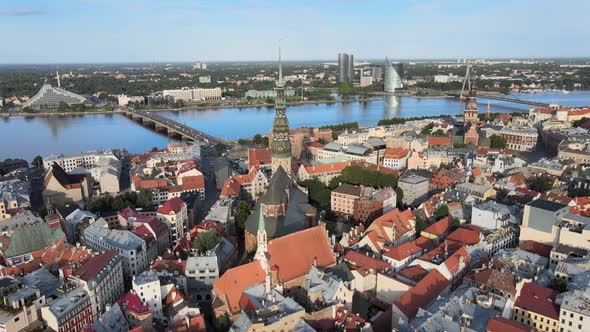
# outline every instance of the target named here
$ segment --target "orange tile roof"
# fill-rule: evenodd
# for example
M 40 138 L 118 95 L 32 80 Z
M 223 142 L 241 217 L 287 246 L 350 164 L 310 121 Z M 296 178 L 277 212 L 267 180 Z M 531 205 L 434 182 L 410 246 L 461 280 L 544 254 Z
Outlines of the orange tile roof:
M 434 223 L 423 230 L 422 232 L 440 237 L 445 236 L 443 235 L 447 234 L 450 229 L 453 220 L 452 216 L 448 216 Z
M 388 251 L 382 254 L 387 257 L 391 258 L 397 261 L 403 260 L 413 255 L 422 251 L 424 249 L 417 245 L 415 241 L 410 241 L 395 247 L 388 247 L 384 248 Z
M 253 262 L 235 267 L 227 270 L 214 284 L 213 288 L 218 295 L 222 296 L 232 313 L 240 311 L 239 301 L 244 290 L 249 287 L 263 283 L 265 280 L 265 274 L 259 262 L 254 260 Z
M 395 240 L 414 229 L 412 222 L 414 218 L 410 210 L 408 209 L 401 212 L 396 208 L 373 221 L 369 226 L 365 234 L 377 249 L 381 250 L 384 244 L 392 243 L 394 239 L 391 238 L 390 234 L 393 234 L 392 229 L 395 228 Z
M 241 189 L 241 184 L 238 176 L 234 176 L 227 179 L 226 180 L 223 185 L 220 195 L 220 197 L 235 196 L 239 196 Z
M 410 319 L 414 317 L 417 313 L 419 308 L 423 308 L 433 301 L 450 283 L 437 269 L 433 269 L 421 280 L 413 287 L 407 291 L 398 299 L 393 303 L 397 308 L 404 313 L 405 316 Z
M 425 269 L 420 265 L 415 265 L 404 269 L 399 272 L 400 275 L 404 277 L 417 283 L 418 282 L 423 279 L 427 274 L 428 276 L 429 271 Z
M 248 149 L 248 165 L 251 166 L 262 164 L 266 164 L 267 165 L 271 164 L 272 160 L 272 152 L 270 148 L 256 148 L 252 149 Z
M 528 240 L 520 243 L 519 246 L 520 249 L 526 251 L 537 254 L 544 257 L 550 257 L 550 253 L 553 248 L 551 245 L 546 244 L 538 242 L 532 240 Z
M 186 260 L 178 260 L 170 259 L 172 260 L 157 259 L 151 266 L 151 270 L 161 271 L 176 272 L 180 275 L 184 275 L 186 266 Z
M 535 331 L 535 329 L 524 324 L 518 322 L 511 319 L 504 318 L 499 316 L 489 319 L 486 330 L 488 332 L 531 332 Z
M 324 164 L 323 164 L 315 166 L 308 165 L 310 166 L 304 166 L 307 173 L 311 175 L 332 172 L 340 172 L 350 164 L 349 162 L 336 162 L 338 163 Z
M 408 155 L 410 151 L 409 149 L 404 149 L 400 147 L 395 147 L 397 148 L 387 148 L 385 152 L 384 157 L 386 159 L 399 159 L 406 158 Z
M 451 145 L 452 143 L 452 139 L 450 135 L 448 136 L 428 136 L 428 145 L 429 147 L 434 146 L 444 146 Z
M 443 264 L 445 265 L 451 274 L 451 275 L 456 276 L 465 269 L 468 265 L 471 259 L 471 257 L 465 248 L 466 247 L 461 247 L 445 260 Z
M 273 268 L 278 268 L 278 276 L 281 281 L 288 281 L 308 273 L 311 265 L 315 262 L 318 267 L 327 267 L 336 264 L 336 258 L 330 247 L 329 239 L 322 225 L 307 229 L 303 230 L 269 241 L 268 246 L 268 250 L 270 257 L 270 266 Z
M 195 176 L 187 176 L 182 178 L 182 190 L 184 191 L 188 191 L 204 189 L 205 187 L 205 179 L 203 175 L 199 175 Z
M 482 168 L 476 167 L 474 168 L 472 168 L 471 171 L 474 177 L 478 177 L 482 175 L 483 173 L 481 169 Z
M 362 268 L 376 272 L 380 272 L 386 270 L 391 267 L 390 264 L 385 261 L 381 260 L 353 250 L 349 250 L 345 256 L 344 255 L 344 260 L 350 263 L 356 267 Z
M 474 245 L 480 242 L 480 232 L 478 226 L 470 225 L 465 227 L 459 228 L 454 231 L 447 236 L 445 240 L 454 242 L 459 243 L 463 245 Z

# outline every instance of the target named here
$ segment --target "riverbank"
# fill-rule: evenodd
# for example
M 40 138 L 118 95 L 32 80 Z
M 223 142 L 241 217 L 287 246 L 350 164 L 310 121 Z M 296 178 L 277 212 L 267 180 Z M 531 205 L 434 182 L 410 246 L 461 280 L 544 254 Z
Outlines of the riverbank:
M 222 104 L 200 105 L 196 105 L 179 108 L 143 109 L 152 112 L 171 112 L 194 111 L 218 109 L 236 109 L 251 108 L 271 108 L 275 106 L 274 103 L 266 103 L 262 104 Z M 87 115 L 98 114 L 114 114 L 118 113 L 116 110 L 112 111 L 106 111 L 101 109 L 83 112 L 24 112 L 0 113 L 0 118 L 7 118 L 11 116 L 27 117 L 31 118 L 36 117 L 67 116 Z M 362 102 L 368 102 L 380 100 L 382 98 L 360 98 L 353 100 L 333 100 L 311 101 L 288 102 L 286 106 L 317 105 L 339 104 Z

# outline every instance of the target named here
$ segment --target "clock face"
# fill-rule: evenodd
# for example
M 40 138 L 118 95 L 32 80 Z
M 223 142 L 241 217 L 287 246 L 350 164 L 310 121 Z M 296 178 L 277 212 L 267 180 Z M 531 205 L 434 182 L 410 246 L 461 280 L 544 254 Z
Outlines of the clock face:
M 279 145 L 278 148 L 279 151 L 282 151 L 283 150 L 283 146 L 281 145 Z

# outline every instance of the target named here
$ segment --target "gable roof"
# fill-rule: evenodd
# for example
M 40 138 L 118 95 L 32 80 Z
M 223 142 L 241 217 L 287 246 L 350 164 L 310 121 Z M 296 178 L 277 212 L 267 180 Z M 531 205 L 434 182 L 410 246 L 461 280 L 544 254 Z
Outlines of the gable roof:
M 439 237 L 441 237 L 447 234 L 450 229 L 453 220 L 453 216 L 448 216 L 440 220 L 425 228 L 422 232 L 425 233 L 433 235 Z
M 173 213 L 175 214 L 179 212 L 182 208 L 185 203 L 182 199 L 178 197 L 175 197 L 165 202 L 162 206 L 157 209 L 157 213 L 160 214 L 168 214 Z
M 433 301 L 450 283 L 437 269 L 433 269 L 421 280 L 413 287 L 407 291 L 398 299 L 393 304 L 409 319 L 413 318 L 417 313 L 419 308 L 423 308 Z
M 229 308 L 230 312 L 234 313 L 240 311 L 240 299 L 245 289 L 255 285 L 263 283 L 265 279 L 265 274 L 258 260 L 253 262 L 235 267 L 227 270 L 214 284 L 214 289 L 216 293 L 224 297 L 225 301 Z
M 86 175 L 80 174 L 67 174 L 60 165 L 54 162 L 49 171 L 45 177 L 44 182 L 44 186 L 47 187 L 51 178 L 55 178 L 59 182 L 62 187 L 69 189 L 76 188 L 80 188 L 83 181 Z
M 55 240 L 64 240 L 64 235 L 60 228 L 51 229 L 46 223 L 39 222 L 28 226 L 17 228 L 10 237 L 5 238 L 2 242 L 3 242 L 2 250 L 5 257 L 12 257 L 34 252 L 46 248 Z
M 383 271 L 390 268 L 390 264 L 385 261 L 381 260 L 354 250 L 350 250 L 344 257 L 344 260 L 349 262 L 356 267 L 358 267 L 376 272 Z
M 526 310 L 534 312 L 553 319 L 559 319 L 559 308 L 555 302 L 556 297 L 560 293 L 555 290 L 537 285 L 532 283 L 525 283 L 521 290 L 520 294 L 516 300 L 515 305 Z
M 272 152 L 270 148 L 253 148 L 248 150 L 248 167 L 262 165 L 266 165 L 271 164 L 272 160 Z
M 319 267 L 327 267 L 336 264 L 336 259 L 331 249 L 329 239 L 322 225 L 307 229 L 303 230 L 272 240 L 268 242 L 268 252 L 270 256 L 270 267 L 278 269 L 278 276 L 281 281 L 288 281 L 308 273 L 311 265 L 315 263 Z
M 109 263 L 117 254 L 117 249 L 111 249 L 101 253 L 97 254 L 89 259 L 79 268 L 72 273 L 77 276 L 81 279 L 85 281 L 89 281 L 94 278 L 100 273 L 102 269 L 106 267 Z

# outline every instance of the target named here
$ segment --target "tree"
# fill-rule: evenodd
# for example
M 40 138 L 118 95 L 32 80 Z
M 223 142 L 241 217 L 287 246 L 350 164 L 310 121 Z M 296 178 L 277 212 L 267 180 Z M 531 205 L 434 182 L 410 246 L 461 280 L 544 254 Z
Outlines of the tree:
M 501 136 L 493 134 L 490 138 L 490 146 L 491 148 L 502 149 L 506 148 L 506 139 Z
M 421 134 L 424 135 L 430 135 L 432 130 L 434 126 L 434 123 L 431 122 L 421 130 Z
M 212 231 L 208 231 L 206 232 L 200 233 L 195 240 L 195 244 L 199 250 L 201 252 L 205 252 L 211 249 L 217 245 L 221 240 L 217 232 Z
M 60 101 L 58 105 L 57 110 L 58 112 L 62 112 L 62 113 L 67 111 L 69 107 L 68 104 L 62 101 Z
M 396 202 L 398 206 L 401 206 L 403 203 L 404 194 L 402 189 L 398 187 L 395 188 L 396 196 Z
M 214 324 L 214 330 L 220 332 L 224 332 L 229 330 L 230 326 L 230 322 L 226 314 L 215 319 Z
M 448 205 L 445 204 L 438 208 L 435 214 L 437 220 L 441 219 L 448 216 L 449 214 L 449 210 Z
M 43 161 L 42 157 L 40 155 L 36 155 L 38 156 L 35 156 L 31 164 L 34 167 L 38 169 L 42 169 L 44 168 Z
M 236 225 L 237 228 L 242 231 L 245 229 L 245 224 L 249 215 L 250 215 L 251 211 L 251 206 L 248 202 L 241 200 L 238 204 L 234 217 Z
M 147 189 L 141 189 L 138 195 L 137 196 L 136 206 L 139 207 L 145 208 L 152 207 L 153 203 L 152 202 L 152 194 L 151 190 Z
M 351 94 L 354 92 L 353 87 L 349 84 L 345 82 L 343 82 L 339 84 L 338 87 L 339 94 L 344 95 L 346 96 Z
M 228 147 L 224 144 L 222 143 L 218 143 L 215 145 L 215 149 L 218 154 L 220 154 L 224 152 L 227 148 Z
M 263 135 L 257 134 L 253 136 L 253 142 L 258 145 L 262 144 L 263 139 L 262 136 Z
M 561 278 L 553 278 L 549 285 L 549 288 L 553 289 L 561 293 L 566 292 L 568 289 L 566 280 Z
M 107 112 L 111 112 L 113 111 L 113 107 L 112 104 L 109 103 L 105 105 L 103 109 L 105 109 L 103 110 Z
M 570 192 L 570 196 L 573 197 L 581 197 L 590 196 L 590 189 L 584 188 L 576 188 L 578 189 L 574 189 Z
M 151 152 L 158 152 L 158 147 L 154 147 L 156 146 L 152 147 Z
M 451 232 L 452 231 L 460 227 L 461 225 L 461 223 L 459 219 L 458 218 L 454 218 L 452 221 L 450 228 Z
M 300 184 L 308 189 L 310 203 L 314 205 L 319 207 L 326 208 L 330 206 L 331 194 L 331 190 L 327 187 L 320 181 L 316 178 L 312 178 L 304 181 Z
M 264 147 L 268 147 L 270 143 L 269 142 L 269 138 L 268 136 L 264 136 L 262 139 L 262 144 Z
M 540 176 L 533 179 L 531 186 L 531 189 L 535 191 L 543 193 L 550 190 L 554 187 L 553 186 L 550 179 L 548 177 L 544 176 Z
M 421 219 L 417 218 L 419 219 L 416 219 L 416 232 L 417 236 L 419 236 L 422 230 L 423 231 L 427 226 L 426 222 Z

